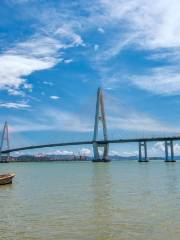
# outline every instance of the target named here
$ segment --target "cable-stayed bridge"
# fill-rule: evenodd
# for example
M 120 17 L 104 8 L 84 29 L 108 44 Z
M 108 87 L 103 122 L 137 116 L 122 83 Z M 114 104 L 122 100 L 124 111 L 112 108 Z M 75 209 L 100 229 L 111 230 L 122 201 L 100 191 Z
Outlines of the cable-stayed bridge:
M 94 156 L 93 161 L 96 162 L 110 162 L 109 155 L 109 144 L 122 143 L 138 143 L 139 153 L 139 162 L 148 162 L 147 147 L 147 142 L 158 142 L 156 141 L 164 142 L 165 146 L 165 162 L 175 162 L 174 157 L 174 150 L 173 141 L 180 140 L 180 136 L 156 137 L 127 138 L 113 139 L 113 140 L 108 138 L 107 131 L 106 119 L 104 107 L 104 102 L 103 91 L 99 88 L 97 93 L 96 108 L 93 139 L 89 141 L 83 141 L 67 142 L 55 143 L 35 145 L 31 145 L 23 147 L 14 148 L 10 148 L 9 142 L 8 127 L 7 121 L 5 124 L 3 130 L 1 142 L 0 157 L 4 154 L 7 154 L 7 158 L 9 158 L 11 152 L 21 151 L 25 150 L 56 147 L 65 146 L 88 145 L 92 145 L 93 147 Z M 99 122 L 103 123 L 102 124 L 103 136 L 103 140 L 98 140 Z M 103 153 L 101 157 L 99 150 L 100 146 L 103 148 Z M 5 143 L 6 145 L 6 150 L 2 150 Z

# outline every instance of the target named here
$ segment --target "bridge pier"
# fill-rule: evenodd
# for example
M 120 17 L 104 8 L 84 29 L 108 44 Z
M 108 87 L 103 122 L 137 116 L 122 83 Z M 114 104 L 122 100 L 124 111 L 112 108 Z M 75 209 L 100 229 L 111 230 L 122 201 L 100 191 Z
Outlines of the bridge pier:
M 139 142 L 139 162 L 148 162 L 147 153 L 147 142 L 145 141 L 141 142 Z M 143 157 L 143 153 L 144 151 L 144 155 Z
M 171 139 L 170 141 L 166 140 L 165 143 L 165 162 L 176 162 L 174 159 L 174 151 L 173 142 Z M 169 156 L 169 147 L 170 149 L 170 159 Z
M 101 144 L 101 145 L 96 142 L 93 142 L 93 145 L 94 159 L 91 161 L 96 162 L 108 162 L 111 160 L 108 158 L 108 154 L 109 146 L 108 144 Z M 103 152 L 102 157 L 100 156 L 99 149 L 101 147 L 103 148 Z

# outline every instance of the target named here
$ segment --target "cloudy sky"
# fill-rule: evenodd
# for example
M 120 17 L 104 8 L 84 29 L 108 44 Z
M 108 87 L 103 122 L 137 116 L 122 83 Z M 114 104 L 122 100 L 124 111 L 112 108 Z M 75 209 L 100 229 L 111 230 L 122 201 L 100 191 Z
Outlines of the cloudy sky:
M 91 0 L 87 1 L 81 0 L 74 1 L 58 0 L 2 0 L 0 8 L 0 108 L 1 115 L 0 122 L 1 126 L 5 120 L 9 121 L 11 136 L 11 145 L 15 146 L 74 140 L 87 140 L 92 138 L 93 130 L 96 94 L 97 89 L 100 85 L 104 90 L 108 130 L 109 138 L 120 138 L 140 136 L 171 135 L 178 135 L 180 131 L 180 13 L 180 2 L 176 0 Z M 125 154 L 135 153 L 138 147 L 134 145 L 111 146 L 112 153 L 119 152 Z M 156 144 L 149 147 L 151 153 L 162 152 L 163 145 Z M 74 151 L 84 151 L 89 149 L 78 147 Z M 72 151 L 70 147 L 60 151 Z M 180 152 L 177 143 L 176 150 Z

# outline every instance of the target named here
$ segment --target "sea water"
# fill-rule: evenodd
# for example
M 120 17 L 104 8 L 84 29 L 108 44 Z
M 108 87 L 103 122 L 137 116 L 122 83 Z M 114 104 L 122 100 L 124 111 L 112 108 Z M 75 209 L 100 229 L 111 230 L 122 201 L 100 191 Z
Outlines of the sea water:
M 0 164 L 0 174 L 8 172 L 15 172 L 16 176 L 13 180 L 13 185 L 0 186 L 0 239 L 7 240 L 64 240 L 62 239 L 73 240 L 142 240 L 146 239 L 151 240 L 176 240 L 180 239 L 180 161 L 175 163 L 166 163 L 162 161 L 151 161 L 148 163 L 139 163 L 136 161 L 114 161 L 107 163 L 77 162 L 63 162 L 5 163 Z

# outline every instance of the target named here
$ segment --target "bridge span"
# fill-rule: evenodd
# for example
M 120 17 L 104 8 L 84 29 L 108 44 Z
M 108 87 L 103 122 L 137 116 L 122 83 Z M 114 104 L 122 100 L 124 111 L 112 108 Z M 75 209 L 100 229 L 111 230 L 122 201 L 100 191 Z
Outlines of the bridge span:
M 53 143 L 47 144 L 33 145 L 22 147 L 9 149 L 1 151 L 2 154 L 5 154 L 13 152 L 28 150 L 35 149 L 50 148 L 55 147 L 68 146 L 85 145 L 89 145 L 98 144 L 98 146 L 103 146 L 107 144 L 129 143 L 137 143 L 142 146 L 147 144 L 147 142 L 157 142 L 157 141 L 161 142 L 165 142 L 165 147 L 167 143 L 171 145 L 173 142 L 174 141 L 180 140 L 180 136 L 173 136 L 171 137 L 161 137 L 143 138 L 135 138 L 123 139 L 105 140 L 93 141 L 85 141 L 69 142 Z M 144 161 L 146 160 L 147 162 L 147 157 L 146 155 Z M 142 156 L 141 157 L 140 161 L 143 161 Z M 174 157 L 173 159 L 170 160 L 174 160 Z
M 159 141 L 164 142 L 165 150 L 165 161 L 170 162 L 175 162 L 174 157 L 174 152 L 173 141 L 180 140 L 180 136 L 158 137 L 131 138 L 125 139 L 118 139 L 112 140 L 108 139 L 106 122 L 104 106 L 104 101 L 102 89 L 99 88 L 97 94 L 96 108 L 94 128 L 94 132 L 93 139 L 89 141 L 83 141 L 54 143 L 46 144 L 34 145 L 22 147 L 14 148 L 10 148 L 9 144 L 8 125 L 6 121 L 3 130 L 0 148 L 0 161 L 2 154 L 7 154 L 7 157 L 9 157 L 11 152 L 22 151 L 26 150 L 56 147 L 66 146 L 85 145 L 93 145 L 94 159 L 93 161 L 98 162 L 107 162 L 111 160 L 108 157 L 109 148 L 109 144 L 128 143 L 138 143 L 139 149 L 139 162 L 148 162 L 147 149 L 147 142 L 154 142 Z M 103 140 L 98 140 L 98 136 L 99 124 L 100 120 L 102 122 L 103 136 Z M 102 158 L 99 153 L 99 147 L 102 147 L 104 151 L 103 150 Z M 6 150 L 3 150 L 3 145 L 5 141 L 6 145 Z M 170 159 L 169 156 L 169 150 L 170 152 Z

